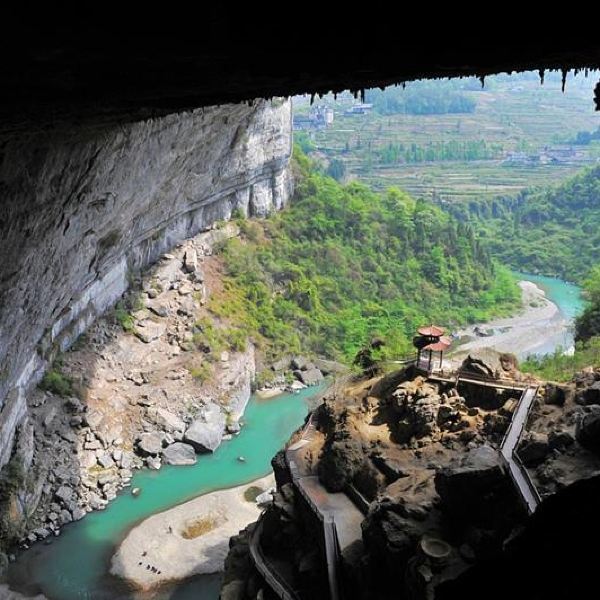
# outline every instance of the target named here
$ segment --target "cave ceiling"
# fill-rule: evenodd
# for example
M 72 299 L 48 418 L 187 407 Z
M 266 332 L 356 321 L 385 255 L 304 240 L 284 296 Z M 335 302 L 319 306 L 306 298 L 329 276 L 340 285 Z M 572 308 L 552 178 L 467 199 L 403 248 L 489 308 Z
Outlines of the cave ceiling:
M 0 101 L 0 131 L 6 133 L 78 123 L 109 123 L 162 115 L 171 112 L 228 102 L 248 101 L 254 98 L 349 90 L 357 91 L 416 79 L 474 75 L 481 78 L 494 73 L 530 70 L 587 70 L 600 68 L 600 45 L 593 37 L 544 34 L 512 24 L 499 35 L 469 24 L 431 24 L 425 20 L 427 9 L 418 9 L 402 21 L 384 13 L 365 15 L 360 7 L 333 10 L 313 5 L 281 6 L 280 14 L 254 8 L 212 7 L 199 16 L 186 15 L 181 8 L 176 16 L 157 12 L 121 20 L 110 9 L 58 24 L 41 19 L 36 22 L 23 18 L 3 21 L 6 34 L 0 41 L 0 80 L 3 86 Z M 600 86 L 595 99 L 600 107 Z

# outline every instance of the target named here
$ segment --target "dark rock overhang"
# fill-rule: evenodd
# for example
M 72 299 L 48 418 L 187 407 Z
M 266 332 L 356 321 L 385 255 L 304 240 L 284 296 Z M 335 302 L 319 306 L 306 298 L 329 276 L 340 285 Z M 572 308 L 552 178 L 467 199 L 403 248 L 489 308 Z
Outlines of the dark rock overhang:
M 332 9 L 309 5 L 292 8 L 282 6 L 280 16 L 263 8 L 203 7 L 202 15 L 160 12 L 126 19 L 107 10 L 82 17 L 75 26 L 23 19 L 2 23 L 10 35 L 1 38 L 0 78 L 2 93 L 0 100 L 0 132 L 29 129 L 32 124 L 54 127 L 60 122 L 113 122 L 147 117 L 215 104 L 302 93 L 354 91 L 417 79 L 456 76 L 477 76 L 483 79 L 492 73 L 531 70 L 586 70 L 600 67 L 600 44 L 582 34 L 573 40 L 567 36 L 496 21 L 498 33 L 478 29 L 457 19 L 430 24 L 430 10 L 416 8 L 401 22 L 391 14 L 350 7 Z M 600 87 L 596 90 L 596 102 L 600 106 Z

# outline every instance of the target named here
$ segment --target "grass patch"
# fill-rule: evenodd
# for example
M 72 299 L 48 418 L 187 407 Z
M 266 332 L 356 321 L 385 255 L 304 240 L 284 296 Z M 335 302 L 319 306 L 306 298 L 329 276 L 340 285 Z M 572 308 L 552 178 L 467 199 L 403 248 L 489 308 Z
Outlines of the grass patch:
M 193 365 L 188 365 L 187 368 L 192 377 L 199 383 L 202 384 L 206 382 L 211 376 L 213 372 L 213 366 L 208 362 L 206 361 L 199 364 Z
M 194 539 L 213 531 L 218 525 L 217 518 L 213 516 L 207 516 L 190 521 L 186 523 L 184 528 L 181 532 L 181 536 L 185 539 Z
M 257 486 L 249 486 L 244 492 L 244 499 L 248 502 L 252 503 L 256 502 L 256 498 L 265 491 L 265 490 Z
M 219 357 L 220 353 L 226 350 L 239 352 L 245 350 L 247 343 L 247 333 L 244 328 L 235 326 L 222 328 L 217 326 L 210 318 L 204 317 L 194 323 L 193 336 L 193 343 L 196 348 L 208 354 L 211 360 L 215 360 Z

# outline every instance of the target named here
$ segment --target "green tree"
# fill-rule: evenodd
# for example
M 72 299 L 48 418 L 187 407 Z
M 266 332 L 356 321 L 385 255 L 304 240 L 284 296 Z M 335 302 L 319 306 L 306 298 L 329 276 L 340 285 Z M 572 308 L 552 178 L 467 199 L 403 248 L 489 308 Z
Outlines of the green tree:
M 344 162 L 338 159 L 332 159 L 327 168 L 326 173 L 337 181 L 341 181 L 345 178 L 346 168 Z

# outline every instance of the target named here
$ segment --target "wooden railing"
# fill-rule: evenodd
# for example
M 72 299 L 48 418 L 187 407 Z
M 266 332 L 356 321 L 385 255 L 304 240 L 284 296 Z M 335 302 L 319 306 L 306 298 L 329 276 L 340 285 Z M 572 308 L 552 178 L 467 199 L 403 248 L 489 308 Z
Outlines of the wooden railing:
M 262 524 L 262 516 L 258 521 L 251 535 L 249 546 L 251 557 L 255 566 L 267 583 L 273 592 L 282 600 L 302 600 L 298 594 L 270 562 L 263 553 L 260 543 L 263 523 Z
M 506 431 L 501 444 L 501 454 L 506 463 L 509 474 L 523 501 L 529 513 L 533 513 L 541 501 L 541 497 L 520 458 L 517 450 L 528 422 L 531 411 L 537 395 L 538 386 L 528 386 L 523 392 L 516 407 L 510 424 Z M 520 415 L 528 395 L 533 395 L 525 409 L 525 415 Z M 516 427 L 520 427 L 515 436 L 512 430 Z
M 457 372 L 457 381 L 462 380 L 468 382 L 472 381 L 486 383 L 492 385 L 496 384 L 500 387 L 505 387 L 517 390 L 522 390 L 529 387 L 530 383 L 523 381 L 519 381 L 512 379 L 498 377 L 498 378 L 482 374 L 475 373 L 459 369 Z

